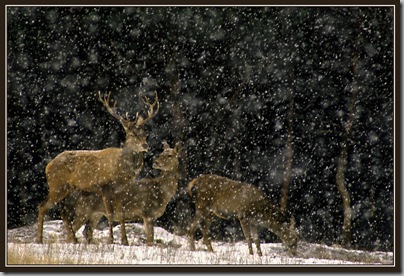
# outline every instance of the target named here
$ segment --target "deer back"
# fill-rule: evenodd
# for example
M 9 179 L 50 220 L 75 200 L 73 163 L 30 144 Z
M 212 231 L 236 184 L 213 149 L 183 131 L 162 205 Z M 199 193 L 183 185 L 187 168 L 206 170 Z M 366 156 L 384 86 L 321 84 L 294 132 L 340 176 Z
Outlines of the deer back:
M 218 215 L 223 216 L 226 214 L 230 215 L 244 215 L 248 213 L 255 213 L 260 212 L 271 205 L 261 190 L 253 185 L 236 181 L 223 177 L 215 175 L 202 175 L 190 182 L 188 189 L 189 194 L 193 197 L 197 208 L 207 208 Z
M 97 151 L 67 151 L 63 152 L 53 159 L 46 167 L 47 182 L 54 185 L 58 183 L 61 185 L 69 185 L 82 190 L 91 190 L 91 187 L 96 185 L 100 186 L 114 181 L 116 177 L 113 177 L 120 155 L 121 149 L 115 148 L 106 149 Z

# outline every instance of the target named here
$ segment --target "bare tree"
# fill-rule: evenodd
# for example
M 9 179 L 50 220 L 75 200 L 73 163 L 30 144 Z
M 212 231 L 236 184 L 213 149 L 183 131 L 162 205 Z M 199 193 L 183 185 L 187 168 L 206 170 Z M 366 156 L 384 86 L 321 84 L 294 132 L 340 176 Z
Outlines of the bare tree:
M 294 109 L 294 103 L 293 94 L 290 90 L 288 113 L 287 111 L 287 139 L 285 151 L 285 163 L 283 180 L 283 184 L 281 190 L 281 194 L 280 211 L 283 216 L 286 215 L 288 196 L 289 185 L 290 183 L 292 171 L 293 155 L 293 136 L 292 125 Z
M 343 211 L 344 216 L 343 221 L 341 243 L 344 246 L 349 248 L 352 244 L 352 235 L 351 231 L 352 225 L 352 217 L 351 198 L 346 185 L 346 179 L 345 175 L 348 161 L 348 148 L 356 113 L 356 105 L 358 94 L 358 78 L 359 56 L 359 44 L 361 40 L 361 35 L 359 35 L 356 45 L 352 63 L 352 67 L 353 81 L 351 91 L 350 100 L 348 108 L 348 117 L 344 127 L 341 142 L 341 151 L 337 161 L 336 176 L 336 183 L 338 191 L 342 199 Z

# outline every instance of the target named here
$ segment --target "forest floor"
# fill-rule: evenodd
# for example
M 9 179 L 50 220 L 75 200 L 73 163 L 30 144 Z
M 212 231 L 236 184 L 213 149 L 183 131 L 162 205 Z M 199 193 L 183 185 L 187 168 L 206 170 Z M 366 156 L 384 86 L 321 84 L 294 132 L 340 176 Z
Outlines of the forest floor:
M 120 245 L 120 225 L 114 227 L 115 244 L 106 244 L 106 239 L 108 235 L 108 230 L 94 230 L 94 241 L 92 245 L 85 242 L 80 229 L 76 235 L 80 243 L 75 244 L 66 243 L 64 226 L 61 220 L 45 221 L 44 228 L 44 244 L 38 244 L 34 242 L 37 229 L 37 225 L 32 225 L 14 229 L 9 229 L 7 233 L 7 264 L 11 266 L 21 264 L 43 264 L 94 265 L 200 265 L 266 265 L 271 266 L 294 265 L 335 266 L 392 266 L 394 262 L 393 252 L 371 252 L 355 250 L 348 250 L 335 246 L 330 246 L 309 243 L 301 241 L 298 245 L 298 251 L 296 256 L 289 256 L 284 246 L 279 243 L 262 243 L 263 256 L 249 255 L 246 241 L 232 242 L 212 242 L 215 253 L 207 252 L 205 247 L 200 240 L 196 242 L 196 251 L 190 251 L 186 236 L 177 236 L 159 227 L 155 227 L 155 245 L 146 247 L 142 224 L 134 223 L 126 223 L 126 229 L 129 242 L 129 246 Z

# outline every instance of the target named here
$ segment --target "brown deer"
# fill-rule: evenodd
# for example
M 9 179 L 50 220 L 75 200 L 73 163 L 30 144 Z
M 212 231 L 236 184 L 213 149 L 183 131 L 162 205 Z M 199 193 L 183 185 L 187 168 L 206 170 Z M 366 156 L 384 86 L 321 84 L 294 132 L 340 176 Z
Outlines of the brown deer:
M 107 97 L 102 98 L 99 91 L 99 99 L 106 108 L 109 113 L 121 123 L 126 133 L 126 139 L 123 148 L 108 148 L 101 150 L 91 150 L 65 151 L 56 156 L 47 166 L 45 171 L 49 190 L 47 198 L 39 205 L 38 216 L 38 230 L 36 240 L 38 243 L 42 243 L 43 237 L 43 228 L 44 216 L 51 207 L 60 202 L 68 196 L 75 190 L 97 193 L 101 195 L 105 208 L 110 230 L 109 243 L 113 243 L 112 224 L 112 211 L 113 213 L 111 198 L 112 190 L 126 183 L 133 177 L 137 176 L 140 172 L 143 166 L 143 153 L 148 150 L 148 145 L 146 141 L 146 134 L 144 130 L 144 125 L 155 117 L 159 110 L 159 104 L 157 94 L 154 103 L 151 104 L 145 96 L 145 102 L 148 106 L 147 114 L 147 118 L 145 119 L 137 114 L 134 121 L 129 120 L 128 115 L 124 118 L 116 113 L 116 102 L 112 109 L 109 104 L 110 92 Z M 157 104 L 156 111 L 154 109 Z
M 154 223 L 164 212 L 167 205 L 177 190 L 179 174 L 178 172 L 179 162 L 179 156 L 181 149 L 181 144 L 177 143 L 174 148 L 170 148 L 168 144 L 164 142 L 164 150 L 153 163 L 153 168 L 161 171 L 158 177 L 150 178 L 139 179 L 133 178 L 115 192 L 114 197 L 121 199 L 114 202 L 112 220 L 121 222 L 121 234 L 122 244 L 128 244 L 125 227 L 125 221 L 129 221 L 137 219 L 142 219 L 144 223 L 144 229 L 148 245 L 153 244 L 154 238 Z M 71 226 L 67 226 L 72 221 L 65 221 L 66 226 L 68 231 L 68 235 L 73 235 L 83 224 L 87 224 L 84 230 L 85 239 L 90 243 L 92 239 L 92 233 L 94 228 L 101 218 L 106 212 L 100 196 L 94 193 L 90 194 L 85 194 L 81 193 L 69 208 L 75 212 L 68 211 L 68 213 L 74 213 L 74 218 Z
M 281 222 L 281 216 L 279 210 L 264 194 L 260 189 L 250 184 L 240 182 L 216 175 L 201 175 L 190 182 L 188 188 L 188 192 L 195 203 L 195 215 L 189 229 L 189 241 L 191 251 L 195 250 L 194 239 L 194 233 L 197 226 L 200 225 L 204 241 L 209 251 L 213 252 L 213 250 L 208 233 L 211 222 L 215 215 L 221 218 L 236 217 L 240 222 L 243 232 L 248 244 L 249 253 L 253 254 L 251 235 L 256 246 L 258 255 L 262 256 L 257 230 L 258 225 L 264 226 L 281 238 L 281 239 L 288 248 L 291 255 L 296 254 L 298 237 L 295 228 L 295 222 L 292 216 L 290 223 Z

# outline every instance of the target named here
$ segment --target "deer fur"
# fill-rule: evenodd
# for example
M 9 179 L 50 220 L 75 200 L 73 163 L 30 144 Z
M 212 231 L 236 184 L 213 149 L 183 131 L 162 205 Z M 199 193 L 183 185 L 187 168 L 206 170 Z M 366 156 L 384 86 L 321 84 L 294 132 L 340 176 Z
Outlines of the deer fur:
M 125 221 L 129 221 L 137 219 L 142 219 L 144 223 L 144 229 L 148 245 L 153 244 L 154 238 L 154 223 L 164 212 L 167 205 L 176 192 L 178 184 L 178 177 L 179 156 L 181 149 L 181 144 L 177 143 L 174 148 L 170 148 L 168 144 L 164 143 L 164 150 L 153 163 L 153 168 L 160 170 L 159 176 L 152 178 L 144 178 L 139 180 L 133 178 L 115 192 L 114 197 L 121 199 L 113 206 L 114 210 L 112 220 L 117 221 L 121 223 L 121 232 L 122 244 L 128 244 L 125 227 Z M 65 225 L 67 225 L 68 235 L 73 235 L 82 225 L 86 224 L 84 231 L 84 235 L 87 241 L 91 243 L 93 230 L 101 218 L 106 212 L 100 196 L 96 193 L 86 194 L 81 193 L 71 206 L 75 215 L 71 226 L 68 225 L 71 221 L 65 221 Z
M 106 108 L 109 113 L 117 119 L 122 125 L 126 133 L 126 140 L 122 148 L 109 148 L 101 150 L 89 150 L 67 151 L 61 153 L 54 158 L 46 167 L 45 171 L 49 190 L 47 198 L 39 205 L 38 216 L 38 230 L 36 240 L 38 243 L 42 243 L 43 237 L 43 226 L 44 216 L 51 207 L 60 202 L 76 190 L 100 194 L 105 207 L 110 229 L 109 243 L 113 243 L 112 226 L 112 221 L 113 211 L 111 207 L 112 203 L 112 190 L 127 183 L 131 178 L 137 176 L 140 172 L 143 166 L 143 154 L 148 148 L 146 140 L 146 135 L 143 126 L 157 114 L 159 107 L 157 95 L 154 103 L 150 104 L 146 97 L 146 103 L 149 105 L 148 116 L 147 120 L 137 116 L 135 121 L 131 121 L 120 116 L 116 112 L 116 102 L 114 108 L 109 107 L 110 94 L 102 99 L 99 92 L 99 98 Z M 154 107 L 157 103 L 157 109 L 154 113 Z
M 203 240 L 209 251 L 213 252 L 213 250 L 208 233 L 211 222 L 214 216 L 222 218 L 236 217 L 240 222 L 243 232 L 248 244 L 249 253 L 253 254 L 251 235 L 256 246 L 258 255 L 262 257 L 262 252 L 260 247 L 260 243 L 257 232 L 257 227 L 261 225 L 266 227 L 280 238 L 289 250 L 290 254 L 295 254 L 297 245 L 298 237 L 295 228 L 295 222 L 293 216 L 289 224 L 281 221 L 281 216 L 278 209 L 264 194 L 260 189 L 250 184 L 240 182 L 216 175 L 201 175 L 190 182 L 188 188 L 188 192 L 195 204 L 195 215 L 189 229 L 189 242 L 191 250 L 195 250 L 194 239 L 194 231 L 199 224 L 203 236 Z

